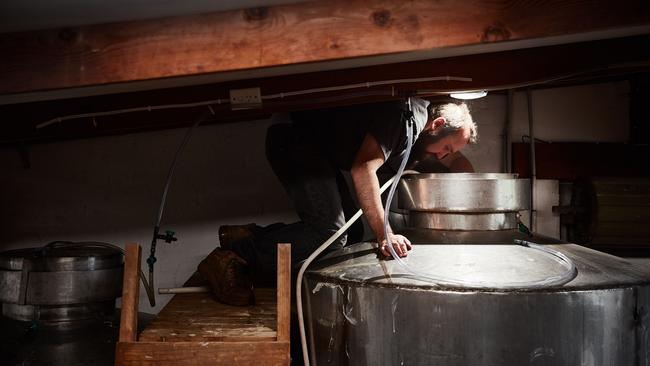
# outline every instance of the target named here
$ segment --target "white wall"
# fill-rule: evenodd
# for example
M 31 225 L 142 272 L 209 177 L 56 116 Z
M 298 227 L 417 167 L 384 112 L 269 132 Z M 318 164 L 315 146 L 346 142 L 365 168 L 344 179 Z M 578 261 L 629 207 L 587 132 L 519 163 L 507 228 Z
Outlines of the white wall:
M 626 81 L 582 86 L 537 90 L 532 92 L 533 104 L 535 137 L 546 141 L 597 142 L 625 142 L 629 140 L 629 85 Z M 467 102 L 478 126 L 479 134 L 479 144 L 465 148 L 464 153 L 472 162 L 479 172 L 495 172 L 502 170 L 502 143 L 501 136 L 506 116 L 506 95 L 489 95 L 484 98 Z M 527 97 L 525 92 L 515 92 L 513 100 L 513 121 L 510 133 L 511 142 L 521 142 L 521 136 L 529 134 Z
M 180 129 L 165 131 L 36 145 L 29 150 L 32 167 L 25 171 L 15 150 L 0 150 L 0 163 L 3 169 L 0 179 L 0 250 L 43 245 L 53 240 L 104 241 L 121 245 L 132 241 L 143 246 L 143 263 L 147 256 L 153 228 L 170 162 L 186 130 Z M 266 128 L 272 121 L 255 121 L 235 124 L 199 127 L 179 160 L 170 190 L 161 228 L 176 230 L 179 241 L 172 244 L 158 243 L 156 270 L 156 287 L 180 287 L 195 269 L 199 261 L 218 244 L 217 232 L 219 225 L 254 222 L 265 224 L 278 220 L 288 222 L 296 220 L 290 204 L 280 184 L 276 180 L 264 157 L 264 140 Z M 152 310 L 142 292 L 140 311 L 157 312 L 169 297 L 158 295 L 158 306 Z
M 185 131 L 184 129 L 36 145 L 29 148 L 32 168 L 23 170 L 18 153 L 10 148 L 0 151 L 0 250 L 42 245 L 54 240 L 105 241 L 122 245 L 127 242 L 139 242 L 143 247 L 143 260 L 148 254 L 151 233 L 169 164 Z M 265 161 L 264 152 L 265 129 L 274 121 L 254 121 L 198 128 L 180 159 L 170 192 L 162 227 L 176 231 L 180 241 L 173 244 L 159 243 L 156 287 L 180 287 L 195 269 L 198 262 L 218 244 L 217 233 L 219 225 L 254 222 L 265 224 L 277 221 L 289 222 L 295 219 L 290 202 Z M 537 138 L 556 141 L 626 141 L 628 137 L 628 83 L 611 83 L 598 85 L 534 91 L 534 104 Z M 480 172 L 501 171 L 501 134 L 506 114 L 506 96 L 493 95 L 469 103 L 479 127 L 480 143 L 467 149 L 466 154 Z M 516 92 L 512 141 L 518 141 L 527 131 L 526 96 Z M 156 312 L 169 300 L 168 296 L 157 295 L 158 307 L 151 309 L 142 291 L 140 311 Z
M 626 81 L 582 86 L 537 90 L 532 92 L 532 101 L 535 138 L 552 142 L 627 142 L 629 138 L 629 85 Z M 477 172 L 493 172 L 504 171 L 502 135 L 506 117 L 507 99 L 506 95 L 492 95 L 468 103 L 479 129 L 479 144 L 466 148 L 464 153 L 472 162 Z M 558 238 L 560 229 L 559 216 L 552 213 L 552 206 L 557 205 L 559 201 L 558 183 L 551 181 L 538 181 L 535 190 L 535 207 L 536 211 L 534 232 Z M 527 93 L 518 91 L 513 97 L 513 119 L 509 134 L 511 142 L 522 142 L 522 135 L 529 135 L 528 108 Z M 522 211 L 522 222 L 528 225 L 530 212 Z

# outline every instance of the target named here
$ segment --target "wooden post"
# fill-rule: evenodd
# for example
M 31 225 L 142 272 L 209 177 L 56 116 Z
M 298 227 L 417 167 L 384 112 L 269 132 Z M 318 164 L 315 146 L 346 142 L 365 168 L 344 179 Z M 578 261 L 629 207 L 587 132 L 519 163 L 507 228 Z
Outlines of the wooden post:
M 135 342 L 137 338 L 138 300 L 139 300 L 139 279 L 141 255 L 141 247 L 137 244 L 127 244 L 126 248 L 123 279 L 121 319 L 120 323 L 119 342 Z
M 284 341 L 289 342 L 290 338 L 290 314 L 291 292 L 291 244 L 278 244 L 277 259 L 277 341 L 282 342 Z

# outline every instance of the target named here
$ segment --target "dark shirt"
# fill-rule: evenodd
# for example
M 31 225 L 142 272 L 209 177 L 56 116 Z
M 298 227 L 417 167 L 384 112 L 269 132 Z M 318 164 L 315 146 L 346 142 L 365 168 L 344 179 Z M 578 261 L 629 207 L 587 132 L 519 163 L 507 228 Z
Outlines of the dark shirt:
M 301 132 L 301 135 L 317 144 L 336 168 L 349 171 L 366 134 L 371 134 L 377 141 L 384 155 L 385 165 L 394 166 L 398 165 L 406 146 L 406 132 L 407 124 L 403 114 L 407 109 L 405 101 L 392 101 L 386 102 L 297 112 L 292 114 L 292 119 Z M 428 102 L 418 98 L 411 98 L 412 108 L 416 121 L 414 131 L 415 137 L 421 132 L 427 120 L 426 109 Z

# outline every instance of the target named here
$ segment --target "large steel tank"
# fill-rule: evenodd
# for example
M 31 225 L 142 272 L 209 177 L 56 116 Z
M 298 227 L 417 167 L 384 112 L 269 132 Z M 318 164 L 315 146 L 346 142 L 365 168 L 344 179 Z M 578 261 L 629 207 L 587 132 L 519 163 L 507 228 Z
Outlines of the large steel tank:
M 20 249 L 0 252 L 0 303 L 2 303 L 2 315 L 15 320 L 26 321 L 37 321 L 45 325 L 76 326 L 78 321 L 97 318 L 105 314 L 112 314 L 115 307 L 115 299 L 121 295 L 123 264 L 123 254 L 118 250 L 106 247 L 60 242 L 55 242 L 43 247 Z
M 407 175 L 400 184 L 400 206 L 410 211 L 408 228 L 403 232 L 416 245 L 405 260 L 412 268 L 441 277 L 465 282 L 466 286 L 443 286 L 424 281 L 403 268 L 394 260 L 377 258 L 376 243 L 358 243 L 329 254 L 314 264 L 304 277 L 303 297 L 312 365 L 650 365 L 649 315 L 650 301 L 650 270 L 610 255 L 554 239 L 526 234 L 518 227 L 517 212 L 528 208 L 529 196 L 528 181 L 501 174 Z M 578 272 L 561 286 L 539 288 L 531 285 L 566 271 L 566 264 L 545 252 L 514 244 L 513 239 L 523 239 L 555 249 L 573 261 Z
M 115 313 L 115 301 L 121 294 L 123 267 L 123 256 L 120 250 L 104 243 L 54 242 L 42 247 L 18 249 L 0 252 L 0 301 L 2 308 L 0 319 L 0 365 L 44 365 L 59 366 L 113 365 L 114 360 L 115 343 L 118 339 L 119 321 Z

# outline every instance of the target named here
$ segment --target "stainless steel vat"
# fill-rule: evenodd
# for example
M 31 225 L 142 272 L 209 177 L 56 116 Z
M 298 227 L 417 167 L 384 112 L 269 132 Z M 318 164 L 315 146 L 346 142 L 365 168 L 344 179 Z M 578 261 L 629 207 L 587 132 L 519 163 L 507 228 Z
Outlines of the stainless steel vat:
M 20 249 L 0 253 L 0 299 L 3 315 L 12 319 L 27 321 L 37 320 L 45 324 L 51 324 L 96 318 L 98 314 L 113 314 L 115 299 L 121 295 L 122 273 L 122 253 L 116 250 L 102 247 L 72 246 L 58 247 L 47 247 Z
M 474 173 L 458 173 L 454 174 L 429 174 L 407 175 L 400 181 L 399 200 L 399 207 L 410 211 L 409 220 L 409 226 L 413 227 L 440 230 L 458 230 L 469 231 L 502 230 L 513 229 L 517 227 L 517 214 L 519 210 L 527 209 L 530 201 L 529 181 L 525 179 L 517 179 L 516 174 L 508 174 L 490 173 L 486 174 Z
M 619 258 L 576 245 L 549 238 L 527 235 L 511 228 L 485 230 L 482 222 L 465 230 L 454 230 L 447 225 L 433 230 L 430 226 L 412 227 L 403 232 L 417 245 L 405 260 L 418 270 L 454 279 L 486 284 L 483 288 L 445 287 L 425 282 L 413 276 L 395 261 L 378 259 L 374 243 L 359 243 L 327 255 L 313 265 L 304 278 L 303 293 L 312 365 L 650 365 L 650 270 Z M 448 175 L 440 179 L 429 176 L 411 183 L 419 189 L 400 193 L 400 202 L 413 211 L 435 214 L 472 215 L 479 213 L 494 214 L 527 208 L 527 183 L 512 182 L 514 177 L 468 177 Z M 521 288 L 508 290 L 499 287 L 504 282 L 541 280 L 564 270 L 559 262 L 541 252 L 511 244 L 514 238 L 522 238 L 554 248 L 574 261 L 578 269 L 577 277 L 562 286 L 542 289 Z M 464 193 L 475 189 L 484 192 L 479 196 Z M 434 195 L 459 195 L 463 197 L 441 198 Z M 492 181 L 503 179 L 511 182 Z
M 525 179 L 517 179 L 517 174 L 493 173 L 440 173 L 436 174 L 405 174 L 400 183 L 399 197 L 402 207 L 414 211 L 445 212 L 508 212 L 528 209 L 530 198 L 529 180 Z

